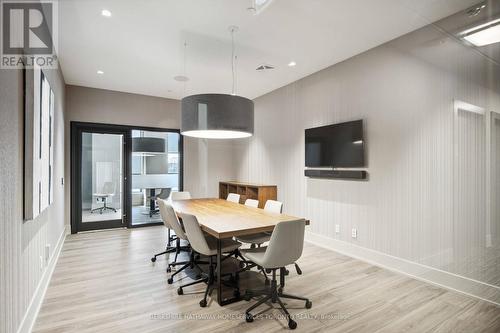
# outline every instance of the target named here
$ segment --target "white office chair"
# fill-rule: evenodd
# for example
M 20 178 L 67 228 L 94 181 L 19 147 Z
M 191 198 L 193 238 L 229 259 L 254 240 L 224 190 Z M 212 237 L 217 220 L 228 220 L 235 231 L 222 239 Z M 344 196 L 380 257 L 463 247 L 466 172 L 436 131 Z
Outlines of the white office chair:
M 188 241 L 188 239 L 178 218 L 173 208 L 166 200 L 158 199 L 158 203 L 162 219 L 165 221 L 164 223 L 169 225 L 174 231 L 177 237 L 175 250 L 176 254 L 173 262 L 168 264 L 167 272 L 171 272 L 171 267 L 179 265 L 183 265 L 181 268 L 171 275 L 167 281 L 169 285 L 173 283 L 173 277 L 190 266 L 196 266 L 200 272 L 202 271 L 198 264 L 208 264 L 208 262 L 196 261 L 194 254 L 191 250 L 190 246 L 181 246 L 179 241 L 183 240 Z M 181 250 L 190 251 L 190 260 L 182 262 L 177 262 L 177 257 Z
M 238 194 L 233 193 L 229 193 L 227 197 L 227 201 L 233 202 L 235 203 L 239 203 L 240 201 L 240 195 Z
M 94 192 L 93 196 L 99 199 L 103 202 L 103 206 L 91 210 L 91 214 L 97 211 L 101 214 L 106 211 L 110 210 L 114 212 L 118 211 L 114 208 L 107 206 L 107 201 L 115 195 L 115 191 L 116 187 L 114 182 L 105 182 L 103 185 L 101 192 L 95 193 Z
M 246 199 L 245 204 L 244 202 L 245 206 L 246 206 L 255 207 L 253 208 L 258 208 L 259 202 L 258 200 L 252 199 Z
M 172 191 L 170 197 L 170 198 L 172 201 L 183 200 L 187 200 L 191 199 L 191 195 L 190 192 L 186 191 L 176 192 L 177 191 Z
M 180 246 L 180 239 L 186 239 L 181 227 L 180 231 L 176 224 L 178 221 L 177 217 L 172 207 L 168 205 L 170 207 L 171 211 L 166 208 L 167 202 L 162 199 L 157 199 L 157 203 L 159 207 L 160 215 L 165 226 L 168 230 L 168 240 L 167 245 L 165 251 L 154 255 L 151 259 L 152 262 L 155 262 L 157 257 L 161 255 L 167 254 L 172 252 L 176 252 L 174 263 L 167 265 L 167 272 L 171 272 L 171 266 L 175 266 L 177 258 L 179 252 L 189 250 L 189 246 Z M 170 236 L 170 229 L 173 229 L 176 234 L 175 238 Z M 176 241 L 176 247 L 171 247 L 170 244 L 172 240 Z M 179 230 L 179 234 L 177 233 Z
M 268 246 L 240 251 L 248 259 L 264 269 L 272 271 L 272 278 L 270 287 L 258 290 L 247 290 L 244 297 L 247 301 L 256 296 L 265 296 L 246 310 L 246 322 L 253 322 L 253 316 L 250 312 L 260 305 L 268 301 L 277 302 L 287 317 L 289 329 L 296 329 L 297 323 L 293 321 L 289 313 L 280 298 L 296 299 L 305 301 L 305 307 L 308 309 L 312 307 L 312 303 L 309 299 L 284 293 L 282 288 L 278 288 L 276 277 L 276 270 L 280 268 L 280 278 L 284 280 L 284 267 L 294 263 L 301 256 L 303 249 L 305 225 L 305 219 L 291 221 L 281 222 L 277 224 L 273 232 Z
M 197 219 L 194 215 L 186 214 L 180 214 L 185 230 L 185 232 L 193 250 L 198 253 L 209 257 L 209 274 L 202 273 L 204 276 L 200 279 L 180 286 L 177 291 L 179 295 L 183 295 L 183 288 L 196 284 L 204 282 L 207 284 L 203 299 L 199 303 L 201 307 L 206 307 L 207 303 L 207 297 L 213 288 L 215 280 L 215 264 L 213 259 L 217 254 L 217 241 L 214 237 L 207 234 L 204 234 L 200 227 Z M 223 239 L 221 245 L 222 253 L 228 253 L 229 255 L 221 260 L 223 260 L 234 254 L 235 252 L 242 244 L 231 239 Z M 218 279 L 223 277 L 217 277 Z
M 269 241 L 272 233 L 266 232 L 256 234 L 252 235 L 248 235 L 237 237 L 238 241 L 251 244 L 252 249 L 255 245 L 259 245 Z M 282 202 L 277 201 L 273 200 L 267 200 L 265 205 L 264 210 L 271 212 L 280 214 L 282 211 L 282 206 L 283 206 Z

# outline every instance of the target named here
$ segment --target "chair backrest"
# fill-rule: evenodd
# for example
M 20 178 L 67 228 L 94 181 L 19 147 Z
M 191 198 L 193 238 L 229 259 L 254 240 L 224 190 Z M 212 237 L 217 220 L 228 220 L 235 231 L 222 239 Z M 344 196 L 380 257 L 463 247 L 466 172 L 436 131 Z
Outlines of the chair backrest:
M 171 192 L 171 188 L 162 188 L 160 192 L 157 196 L 157 198 L 167 200 L 169 197 Z
M 166 227 L 173 229 L 176 235 L 181 239 L 187 240 L 187 238 L 178 218 L 173 208 L 167 201 L 162 199 L 158 199 L 157 201 L 159 208 L 161 217 Z
M 235 193 L 229 193 L 227 197 L 227 201 L 233 202 L 235 203 L 239 203 L 240 199 L 240 195 Z
M 106 182 L 103 184 L 102 193 L 105 194 L 114 194 L 115 192 L 115 183 L 113 182 Z
M 305 226 L 305 219 L 299 219 L 301 220 L 286 221 L 278 223 L 274 229 L 272 234 L 263 259 L 264 263 L 263 268 L 276 268 L 283 267 L 287 265 L 295 263 L 301 256 L 303 249 Z
M 211 255 L 211 250 L 207 242 L 204 234 L 200 227 L 197 219 L 194 215 L 181 213 L 180 216 L 182 220 L 188 240 L 193 250 L 201 254 L 206 255 Z
M 190 192 L 186 191 L 178 192 L 174 191 L 172 191 L 170 197 L 172 201 L 181 200 L 186 200 L 191 199 L 191 197 Z
M 283 206 L 282 202 L 277 201 L 273 200 L 267 200 L 264 207 L 264 210 L 271 212 L 277 213 L 281 213 L 282 211 L 282 206 Z
M 247 206 L 248 206 L 252 207 L 257 208 L 259 204 L 259 201 L 254 199 L 246 199 L 245 204 Z

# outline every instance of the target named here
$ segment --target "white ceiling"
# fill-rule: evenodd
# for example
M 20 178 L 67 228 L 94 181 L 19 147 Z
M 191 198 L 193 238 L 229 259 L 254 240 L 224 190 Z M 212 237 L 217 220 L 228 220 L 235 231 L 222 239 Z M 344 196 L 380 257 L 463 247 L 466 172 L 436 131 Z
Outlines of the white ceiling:
M 237 94 L 250 98 L 254 98 L 442 18 L 473 5 L 476 0 L 276 0 L 257 16 L 248 11 L 251 0 L 65 0 L 59 2 L 59 59 L 66 82 L 70 84 L 179 99 L 192 93 L 231 93 L 231 38 L 228 29 L 230 25 L 239 25 L 239 32 L 235 34 L 236 52 L 238 56 L 237 75 Z M 190 79 L 185 85 L 174 80 L 174 76 L 183 74 L 183 42 L 187 41 L 186 74 Z M 254 68 L 263 63 L 277 67 L 270 72 L 257 72 Z M 101 9 L 111 10 L 113 16 L 108 18 L 101 16 Z M 298 64 L 294 67 L 286 66 L 292 60 Z M 105 75 L 97 75 L 97 70 L 103 70 Z

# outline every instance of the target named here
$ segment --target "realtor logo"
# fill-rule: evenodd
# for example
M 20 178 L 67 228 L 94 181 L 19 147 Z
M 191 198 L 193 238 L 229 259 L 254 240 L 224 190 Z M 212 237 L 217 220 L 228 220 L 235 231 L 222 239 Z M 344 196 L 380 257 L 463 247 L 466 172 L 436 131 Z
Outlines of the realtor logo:
M 1 68 L 32 68 L 35 64 L 42 68 L 53 68 L 57 67 L 57 60 L 55 54 L 54 40 L 56 42 L 56 28 L 55 21 L 57 17 L 55 10 L 57 3 L 50 1 L 21 1 L 3 0 L 1 3 L 1 16 L 2 20 L 1 29 L 1 44 L 2 48 L 1 57 Z

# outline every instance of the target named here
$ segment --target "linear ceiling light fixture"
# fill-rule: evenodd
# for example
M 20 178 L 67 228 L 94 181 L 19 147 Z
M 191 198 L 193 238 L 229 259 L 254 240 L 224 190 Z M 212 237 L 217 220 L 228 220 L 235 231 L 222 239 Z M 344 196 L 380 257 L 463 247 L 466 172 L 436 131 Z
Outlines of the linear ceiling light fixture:
M 500 17 L 491 21 L 478 25 L 474 27 L 461 32 L 459 35 L 461 38 L 476 46 L 483 46 L 500 42 Z
M 234 42 L 234 33 L 239 29 L 232 25 L 229 29 L 232 39 L 232 94 L 200 94 L 188 96 L 183 98 L 181 107 L 182 111 L 181 128 L 181 134 L 187 136 L 210 139 L 232 139 L 249 137 L 253 135 L 254 127 L 254 104 L 252 100 L 236 95 L 236 61 Z
M 250 10 L 256 15 L 258 15 L 259 14 L 271 4 L 273 0 L 251 0 L 251 6 L 247 9 Z

